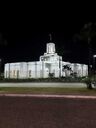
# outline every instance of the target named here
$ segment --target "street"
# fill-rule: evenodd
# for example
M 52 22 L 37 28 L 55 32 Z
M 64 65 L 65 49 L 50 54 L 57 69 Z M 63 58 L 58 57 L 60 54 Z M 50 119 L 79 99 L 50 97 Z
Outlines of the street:
M 0 96 L 0 128 L 75 128 L 73 127 L 80 128 L 95 128 L 96 126 L 96 99 L 92 99 L 74 98 L 53 97 L 20 97 L 4 96 Z

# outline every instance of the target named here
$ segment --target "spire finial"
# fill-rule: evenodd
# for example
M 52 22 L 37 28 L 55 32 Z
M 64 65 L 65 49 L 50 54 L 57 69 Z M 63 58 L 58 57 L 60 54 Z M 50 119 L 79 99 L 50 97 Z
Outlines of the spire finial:
M 52 34 L 50 32 L 49 36 L 50 38 L 50 42 L 52 42 Z

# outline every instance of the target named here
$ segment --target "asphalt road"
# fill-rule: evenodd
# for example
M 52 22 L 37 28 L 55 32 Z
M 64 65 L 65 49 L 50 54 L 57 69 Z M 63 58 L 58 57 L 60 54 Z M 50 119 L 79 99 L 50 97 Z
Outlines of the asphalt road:
M 14 97 L 0 96 L 0 128 L 95 128 L 96 126 L 96 100 L 92 99 L 82 99 L 76 98 L 78 99 L 68 98 L 54 98 L 28 97 Z
M 86 84 L 84 83 L 57 83 L 59 82 L 53 83 L 44 83 L 46 82 L 42 83 L 37 82 L 39 83 L 37 83 L 33 82 L 35 83 L 29 82 L 31 83 L 27 82 L 29 83 L 25 82 L 27 83 L 0 83 L 0 87 L 74 87 L 81 88 L 79 87 L 83 88 L 81 87 L 86 87 Z

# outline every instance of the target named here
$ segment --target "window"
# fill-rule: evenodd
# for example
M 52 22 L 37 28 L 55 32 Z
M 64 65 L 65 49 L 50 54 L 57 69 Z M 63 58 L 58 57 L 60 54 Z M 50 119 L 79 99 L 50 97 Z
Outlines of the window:
M 31 70 L 29 70 L 29 79 L 31 76 Z
M 10 77 L 12 75 L 12 71 L 10 71 Z
M 19 78 L 19 70 L 17 70 L 17 78 Z
M 15 70 L 13 70 L 13 77 L 15 77 Z
M 7 78 L 8 74 L 8 71 L 6 71 L 6 73 L 5 77 Z

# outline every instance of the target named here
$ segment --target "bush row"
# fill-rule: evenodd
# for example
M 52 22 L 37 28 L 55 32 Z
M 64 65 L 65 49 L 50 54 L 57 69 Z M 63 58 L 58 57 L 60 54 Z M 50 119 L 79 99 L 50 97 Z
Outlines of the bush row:
M 32 79 L 34 78 L 28 79 L 6 79 L 2 78 L 1 77 L 0 82 L 84 82 L 85 81 L 85 77 L 71 78 L 73 77 L 63 77 L 59 78 L 44 78 Z

